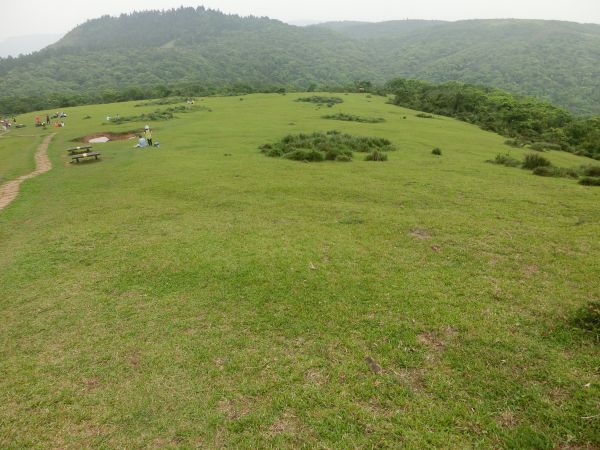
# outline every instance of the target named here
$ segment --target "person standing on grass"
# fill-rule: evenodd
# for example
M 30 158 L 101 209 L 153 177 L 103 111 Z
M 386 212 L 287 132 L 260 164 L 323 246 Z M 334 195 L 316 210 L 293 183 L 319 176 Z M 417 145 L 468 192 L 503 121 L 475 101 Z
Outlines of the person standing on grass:
M 145 137 L 149 147 L 151 147 L 153 146 L 152 139 L 152 133 L 149 126 L 147 124 L 145 127 Z

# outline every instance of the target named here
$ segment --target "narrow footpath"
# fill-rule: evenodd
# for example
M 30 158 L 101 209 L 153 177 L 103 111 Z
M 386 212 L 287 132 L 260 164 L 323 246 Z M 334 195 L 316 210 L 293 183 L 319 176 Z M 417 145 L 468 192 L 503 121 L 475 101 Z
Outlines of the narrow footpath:
M 27 180 L 49 171 L 52 167 L 51 161 L 48 157 L 47 150 L 49 145 L 55 134 L 51 134 L 46 137 L 38 147 L 35 156 L 36 167 L 34 171 L 26 175 L 21 176 L 13 180 L 7 182 L 0 186 L 0 210 L 4 209 L 7 206 L 18 196 L 20 185 Z

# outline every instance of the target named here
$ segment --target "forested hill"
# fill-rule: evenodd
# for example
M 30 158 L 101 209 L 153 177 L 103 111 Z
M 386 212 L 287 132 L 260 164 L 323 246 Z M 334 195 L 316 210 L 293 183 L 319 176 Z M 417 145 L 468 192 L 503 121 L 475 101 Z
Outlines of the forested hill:
M 154 11 L 134 13 L 116 18 L 107 16 L 89 21 L 73 30 L 57 43 L 33 55 L 0 61 L 0 96 L 39 96 L 58 92 L 73 95 L 95 91 L 109 91 L 133 86 L 166 85 L 200 82 L 206 85 L 242 84 L 254 86 L 277 86 L 305 88 L 312 84 L 338 84 L 360 79 L 384 80 L 383 76 L 370 63 L 364 44 L 351 42 L 341 35 L 328 30 L 317 30 L 292 26 L 271 19 L 251 17 L 243 18 L 201 8 L 182 8 L 163 12 Z
M 585 25 L 562 22 L 508 20 L 450 22 L 426 21 L 399 21 L 370 24 L 355 22 L 330 23 L 309 27 L 297 27 L 266 18 L 227 15 L 199 7 L 163 11 L 151 11 L 91 20 L 73 30 L 57 43 L 35 54 L 17 58 L 0 59 L 0 106 L 10 104 L 7 98 L 55 96 L 60 93 L 64 97 L 102 92 L 107 99 L 114 91 L 136 86 L 165 86 L 195 83 L 211 86 L 242 84 L 263 88 L 272 86 L 306 89 L 313 85 L 324 86 L 339 85 L 361 80 L 383 83 L 394 77 L 412 77 L 435 81 L 457 80 L 500 87 L 515 93 L 533 94 L 581 113 L 600 113 L 600 25 Z
M 537 96 L 578 112 L 587 113 L 600 113 L 600 25 L 553 21 L 529 20 L 472 20 L 455 22 L 415 21 L 397 21 L 377 23 L 344 22 L 321 24 L 314 28 L 331 29 L 352 39 L 361 41 L 375 50 L 379 59 L 377 66 L 386 74 L 392 72 L 399 76 L 417 78 L 437 82 L 456 80 L 502 88 L 512 92 Z

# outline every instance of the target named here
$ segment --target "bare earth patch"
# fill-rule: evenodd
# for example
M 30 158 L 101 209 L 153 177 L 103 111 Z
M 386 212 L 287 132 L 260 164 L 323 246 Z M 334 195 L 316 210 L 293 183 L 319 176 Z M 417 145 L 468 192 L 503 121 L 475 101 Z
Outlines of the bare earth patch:
M 298 420 L 294 414 L 286 410 L 280 418 L 273 422 L 269 428 L 267 435 L 270 437 L 274 437 L 280 434 L 286 434 L 295 435 L 299 429 L 299 425 Z
M 218 404 L 218 410 L 226 416 L 230 420 L 236 420 L 250 413 L 250 401 L 246 398 L 243 397 L 236 400 L 222 399 Z
M 47 154 L 47 149 L 54 135 L 52 134 L 46 137 L 38 147 L 35 155 L 36 169 L 32 172 L 28 174 L 7 182 L 0 186 L 0 211 L 7 206 L 17 197 L 21 183 L 36 176 L 51 170 L 52 166 Z
M 430 233 L 426 230 L 421 228 L 414 228 L 409 233 L 412 238 L 419 240 L 427 240 L 431 238 L 431 237 Z
M 132 131 L 120 132 L 101 132 L 81 137 L 74 139 L 74 142 L 90 143 L 90 141 L 101 138 L 106 138 L 110 141 L 127 140 L 135 138 L 142 130 L 130 130 Z

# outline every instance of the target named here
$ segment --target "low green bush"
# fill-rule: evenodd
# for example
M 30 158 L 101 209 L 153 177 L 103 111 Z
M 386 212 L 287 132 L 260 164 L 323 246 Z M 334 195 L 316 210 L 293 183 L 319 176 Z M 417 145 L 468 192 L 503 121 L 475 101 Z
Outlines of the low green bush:
M 433 119 L 434 117 L 433 115 L 425 113 L 420 113 L 416 114 L 416 117 L 420 118 Z
M 582 170 L 583 175 L 590 177 L 600 177 L 600 166 L 584 166 L 583 165 Z
M 539 176 L 552 177 L 571 178 L 575 179 L 579 178 L 579 172 L 574 169 L 554 167 L 555 166 L 540 166 L 533 169 L 533 174 Z
M 559 151 L 562 150 L 561 146 L 557 144 L 545 142 L 535 142 L 530 145 L 531 149 L 536 151 L 555 150 Z
M 136 104 L 135 107 L 156 106 L 160 106 L 180 103 L 184 103 L 189 101 L 192 102 L 196 99 L 185 97 L 167 97 L 159 99 Z
M 323 116 L 324 119 L 344 121 L 366 123 L 381 123 L 385 122 L 385 118 L 369 117 L 365 117 L 347 114 L 341 113 L 337 113 L 339 114 L 329 115 Z
M 536 154 L 531 153 L 526 155 L 522 164 L 522 168 L 532 170 L 538 167 L 551 166 L 550 161 L 545 158 L 541 156 Z
M 170 120 L 175 118 L 175 113 L 186 113 L 195 110 L 206 110 L 210 112 L 210 109 L 203 107 L 182 106 L 184 105 L 163 109 L 158 109 L 150 113 L 144 113 L 140 115 L 130 116 L 124 116 L 111 119 L 111 124 L 119 124 L 131 122 L 158 121 L 163 121 Z
M 600 186 L 600 178 L 590 177 L 583 177 L 579 182 L 579 184 L 586 186 Z
M 368 153 L 376 150 L 380 152 L 394 151 L 396 149 L 389 140 L 383 138 L 362 136 L 354 136 L 336 131 L 330 131 L 325 133 L 318 132 L 310 134 L 303 133 L 287 135 L 278 142 L 264 144 L 259 147 L 260 151 L 269 157 L 282 157 L 295 160 L 308 161 L 347 161 L 352 160 L 354 151 Z M 316 152 L 309 155 L 309 151 Z
M 344 103 L 344 100 L 338 97 L 314 96 L 310 97 L 306 97 L 298 98 L 295 102 L 305 102 L 314 103 L 320 105 L 325 105 L 332 106 L 336 104 Z
M 340 162 L 351 162 L 353 158 L 352 157 L 352 156 L 341 154 L 336 157 L 335 161 Z
M 596 339 L 600 340 L 600 301 L 596 300 L 597 301 L 592 301 L 580 308 L 576 313 L 573 321 L 576 326 L 592 333 Z
M 517 139 L 509 139 L 504 142 L 504 144 L 513 147 L 518 148 L 522 148 L 525 144 L 521 141 Z
M 378 150 L 374 150 L 368 154 L 365 158 L 365 161 L 377 161 L 381 162 L 389 160 L 388 159 L 388 155 Z
M 297 149 L 283 155 L 283 158 L 299 161 L 318 162 L 324 161 L 324 155 L 320 152 L 316 150 Z
M 441 149 L 436 147 L 436 148 L 433 149 L 431 153 L 434 155 L 439 156 L 443 155 L 442 154 L 442 150 Z
M 518 160 L 512 157 L 508 154 L 499 154 L 494 158 L 496 159 L 492 160 L 488 161 L 488 162 L 496 164 L 503 165 L 509 167 L 519 167 L 522 163 Z

